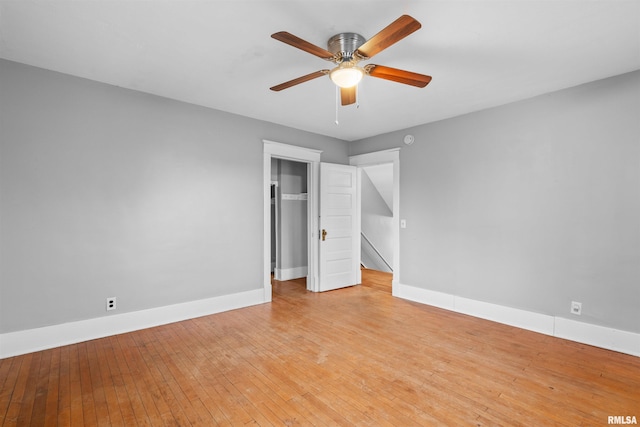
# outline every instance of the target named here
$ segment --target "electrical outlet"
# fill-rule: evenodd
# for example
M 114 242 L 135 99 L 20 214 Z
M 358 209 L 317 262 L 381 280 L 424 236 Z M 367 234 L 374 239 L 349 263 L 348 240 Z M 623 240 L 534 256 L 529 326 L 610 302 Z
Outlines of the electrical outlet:
M 106 310 L 108 311 L 117 309 L 116 308 L 116 297 L 111 297 L 106 299 Z
M 571 313 L 575 315 L 581 315 L 581 310 L 582 306 L 580 302 L 572 301 L 571 304 Z

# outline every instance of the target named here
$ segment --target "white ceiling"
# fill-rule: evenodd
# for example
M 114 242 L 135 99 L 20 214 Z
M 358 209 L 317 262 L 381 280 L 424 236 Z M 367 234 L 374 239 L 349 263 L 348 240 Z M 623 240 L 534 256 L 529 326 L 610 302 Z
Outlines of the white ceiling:
M 640 0 L 607 0 L 409 1 L 396 0 L 286 1 L 264 0 L 201 1 L 27 0 L 0 0 L 0 57 L 48 69 L 347 140 L 354 140 L 480 110 L 622 73 L 640 69 Z M 402 14 L 409 14 L 422 23 L 422 28 L 367 62 L 433 75 L 433 80 L 424 90 L 367 76 L 360 86 L 359 106 L 339 107 L 339 125 L 335 125 L 337 92 L 327 76 L 276 93 L 269 90 L 271 86 L 320 69 L 331 68 L 332 64 L 270 38 L 271 33 L 285 30 L 324 48 L 329 37 L 340 32 L 358 32 L 368 39 Z

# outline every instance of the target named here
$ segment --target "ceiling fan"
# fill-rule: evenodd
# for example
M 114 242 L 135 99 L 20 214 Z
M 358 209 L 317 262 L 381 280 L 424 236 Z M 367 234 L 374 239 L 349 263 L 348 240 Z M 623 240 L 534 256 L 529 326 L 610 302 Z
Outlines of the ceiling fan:
M 271 37 L 323 59 L 335 63 L 336 67 L 330 70 L 323 69 L 269 88 L 274 91 L 280 91 L 325 75 L 329 75 L 331 79 L 340 89 L 341 105 L 348 105 L 356 103 L 357 85 L 365 75 L 423 88 L 432 80 L 430 76 L 380 65 L 370 64 L 361 67 L 357 63 L 367 60 L 421 28 L 421 24 L 410 15 L 403 15 L 368 40 L 356 33 L 340 33 L 335 35 L 328 40 L 328 49 L 321 48 L 285 31 L 274 33 Z

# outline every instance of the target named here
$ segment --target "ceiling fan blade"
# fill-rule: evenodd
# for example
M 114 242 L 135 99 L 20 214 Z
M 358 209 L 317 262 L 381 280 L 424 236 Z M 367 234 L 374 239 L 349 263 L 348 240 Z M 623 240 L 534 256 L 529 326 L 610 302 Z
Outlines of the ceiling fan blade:
M 371 64 L 365 68 L 370 76 L 418 87 L 424 87 L 431 81 L 432 77 L 425 75 L 389 67 Z
M 407 15 L 403 15 L 367 41 L 356 50 L 356 53 L 361 56 L 367 58 L 371 58 L 375 55 L 421 28 L 421 24 L 411 16 Z
M 275 86 L 271 87 L 270 90 L 275 91 L 280 91 L 288 88 L 325 75 L 329 73 L 329 70 L 321 70 L 297 78 Z
M 289 45 L 297 48 L 326 60 L 333 60 L 334 56 L 332 53 L 327 50 L 317 46 L 302 39 L 285 31 L 281 31 L 273 34 L 270 36 L 273 38 Z
M 352 104 L 356 103 L 357 85 L 349 88 L 340 88 L 341 101 L 341 105 L 344 106 Z

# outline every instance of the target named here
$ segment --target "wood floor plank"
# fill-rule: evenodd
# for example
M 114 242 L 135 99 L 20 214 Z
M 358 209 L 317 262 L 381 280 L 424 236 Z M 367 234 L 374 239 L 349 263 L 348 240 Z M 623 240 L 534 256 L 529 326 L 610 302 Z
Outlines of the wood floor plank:
M 196 423 L 212 424 L 217 423 L 216 418 L 216 414 L 219 418 L 218 408 L 212 406 L 211 410 L 204 406 L 202 402 L 210 400 L 209 391 L 203 387 L 199 379 L 204 372 L 200 369 L 199 355 L 193 351 L 193 345 L 189 341 L 182 338 L 190 338 L 190 334 L 183 334 L 185 326 L 188 322 L 179 324 L 175 324 L 171 335 L 172 339 L 165 343 L 169 348 L 172 355 L 169 372 L 174 378 L 168 382 L 173 388 L 174 383 L 179 385 L 179 393 L 176 389 L 175 397 L 180 399 L 182 403 L 182 408 L 185 414 L 192 415 L 191 422 Z
M 84 347 L 86 348 L 87 358 L 88 373 L 90 377 L 91 389 L 90 393 L 93 399 L 93 405 L 95 409 L 96 422 L 98 426 L 107 426 L 111 424 L 105 391 L 105 385 L 103 382 L 103 377 L 100 372 L 99 360 L 96 348 L 95 341 L 90 341 L 85 343 Z
M 3 426 L 13 426 L 18 425 L 18 421 L 23 403 L 28 403 L 30 396 L 26 395 L 27 384 L 29 380 L 29 369 L 32 363 L 33 359 L 37 357 L 37 354 L 29 354 L 19 357 L 23 361 L 19 365 L 17 377 L 14 387 L 9 397 L 6 414 L 4 419 Z M 5 384 L 10 384 L 10 381 L 4 381 Z
M 606 425 L 608 415 L 640 415 L 640 358 L 564 340 L 391 297 L 391 275 L 363 269 L 363 285 L 319 294 L 307 291 L 304 279 L 273 283 L 273 302 L 195 319 L 7 359 L 0 360 L 0 414 L 2 426 L 31 425 L 86 426 L 94 425 L 133 426 L 249 425 L 272 426 L 314 426 L 549 425 Z
M 69 347 L 69 359 L 70 393 L 70 425 L 75 426 L 80 426 L 84 425 L 83 397 L 83 393 L 81 385 L 80 374 L 79 349 L 82 344 L 75 344 Z
M 58 385 L 56 421 L 50 425 L 56 425 L 60 427 L 67 427 L 71 425 L 71 388 L 70 365 L 70 351 L 74 346 L 65 346 L 60 348 L 59 372 L 52 371 L 50 375 L 59 375 Z
M 81 396 L 83 419 L 83 425 L 88 426 L 97 426 L 98 422 L 97 411 L 94 398 L 94 385 L 91 378 L 89 354 L 87 349 L 88 343 L 86 342 L 78 344 L 78 355 L 79 379 L 81 390 Z
M 100 340 L 96 340 L 92 343 L 95 347 L 95 375 L 98 375 L 102 384 L 104 396 L 104 400 L 108 413 L 107 419 L 111 425 L 123 425 L 124 421 L 122 415 L 114 382 L 114 377 L 119 373 L 111 371 L 110 360 L 115 358 L 110 339 L 104 339 Z M 102 418 L 99 422 L 105 422 Z
M 24 390 L 24 399 L 21 405 L 17 421 L 17 425 L 30 425 L 32 417 L 34 414 L 34 407 L 36 410 L 41 409 L 41 395 L 38 394 L 39 390 L 42 385 L 39 374 L 42 372 L 41 369 L 42 364 L 47 362 L 49 352 L 44 351 L 36 353 L 29 368 L 29 372 L 26 386 Z
M 27 359 L 23 357 L 13 357 L 1 360 L 0 361 L 1 366 L 0 373 L 0 382 L 1 386 L 0 391 L 0 418 L 6 421 L 10 419 L 9 409 L 14 394 L 19 391 L 18 383 L 20 378 L 19 374 L 22 368 L 22 364 Z
M 249 372 L 244 373 L 247 389 L 254 389 L 254 396 L 258 398 L 262 405 L 269 409 L 277 418 L 275 425 L 279 425 L 283 424 L 288 425 L 300 424 L 307 425 L 317 425 L 318 421 L 312 412 L 311 414 L 303 408 L 292 404 L 290 399 L 283 399 L 277 392 L 277 386 L 271 386 L 268 382 L 263 380 L 264 377 L 260 375 L 258 370 L 254 369 Z
M 171 347 L 167 346 L 167 340 L 164 338 L 169 336 L 168 332 L 156 328 L 154 332 L 159 335 L 152 345 L 154 351 L 157 356 L 154 360 L 152 365 L 156 371 L 156 380 L 160 386 L 159 390 L 161 399 L 165 402 L 171 413 L 161 414 L 166 423 L 173 419 L 179 425 L 192 425 L 190 418 L 194 416 L 186 413 L 183 406 L 184 395 L 173 373 L 175 369 L 173 359 L 172 361 Z
M 61 355 L 61 348 L 50 350 L 52 356 L 50 366 L 41 375 L 48 375 L 48 388 L 45 394 L 45 405 L 43 421 L 43 425 L 57 425 L 60 384 L 61 377 L 60 373 Z
M 167 424 L 164 420 L 172 420 L 171 408 L 163 397 L 163 390 L 167 385 L 157 363 L 160 357 L 154 345 L 157 340 L 155 336 L 155 327 L 141 331 L 135 337 L 138 346 L 144 347 L 144 351 L 141 351 L 138 366 L 139 371 L 143 372 L 139 381 L 136 382 L 138 389 L 142 388 L 146 394 L 146 399 L 151 399 L 156 408 L 157 413 L 159 420 L 154 417 L 159 425 L 170 425 L 171 421 Z

